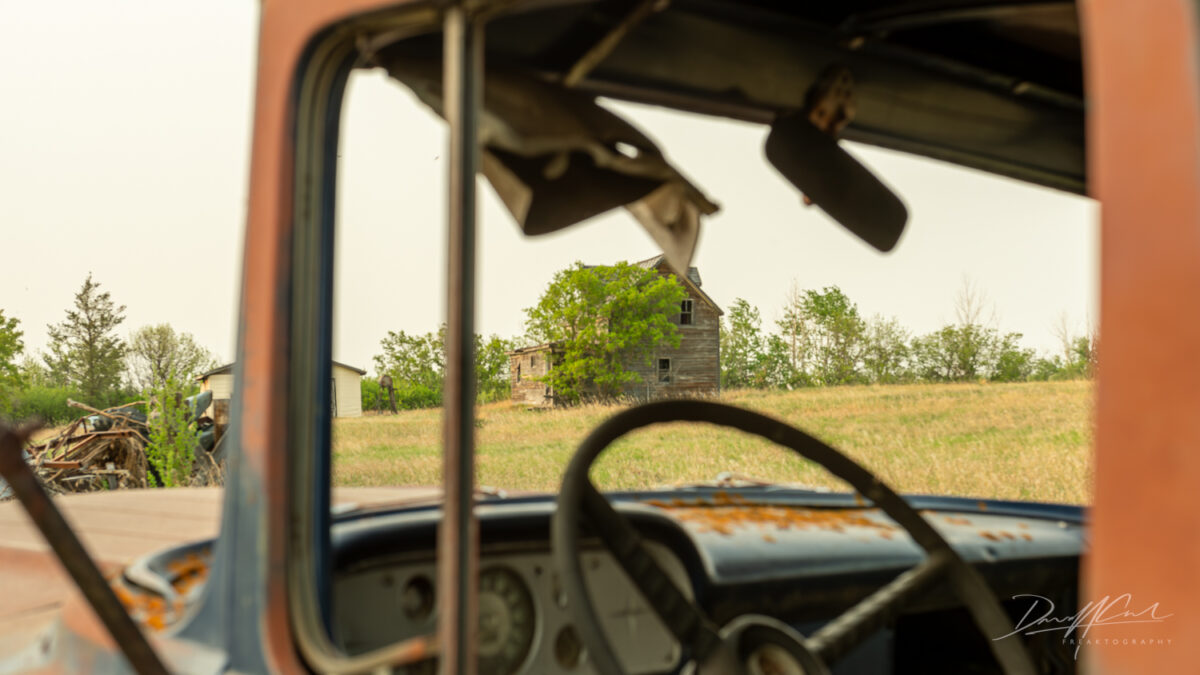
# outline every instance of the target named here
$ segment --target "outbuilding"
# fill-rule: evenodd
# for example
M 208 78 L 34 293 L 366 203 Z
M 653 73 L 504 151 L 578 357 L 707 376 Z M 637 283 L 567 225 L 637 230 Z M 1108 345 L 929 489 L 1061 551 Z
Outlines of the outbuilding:
M 362 415 L 361 378 L 367 371 L 338 362 L 332 361 L 332 380 L 333 392 L 332 409 L 334 417 L 357 417 Z M 213 411 L 232 398 L 233 390 L 233 363 L 219 367 L 202 374 L 197 379 L 200 383 L 202 391 L 212 390 L 213 394 L 213 405 L 207 414 L 213 417 Z

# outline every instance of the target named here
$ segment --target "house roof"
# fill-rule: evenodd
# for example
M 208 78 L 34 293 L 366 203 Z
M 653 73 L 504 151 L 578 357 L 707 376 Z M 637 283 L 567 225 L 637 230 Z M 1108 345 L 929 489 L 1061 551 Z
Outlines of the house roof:
M 695 294 L 707 303 L 720 315 L 724 314 L 723 310 L 716 304 L 714 300 L 701 289 L 702 282 L 697 268 L 693 266 L 688 268 L 687 275 L 681 279 Z M 665 256 L 660 254 L 632 264 L 647 269 L 657 269 L 666 264 Z M 671 267 L 672 272 L 676 271 Z
M 518 348 L 504 353 L 507 355 L 514 356 L 531 352 L 548 351 L 552 350 L 560 346 L 560 343 L 556 342 L 548 342 L 535 345 Z
M 205 380 L 211 376 L 231 372 L 235 363 L 229 363 L 210 370 L 197 376 L 196 380 L 201 381 Z M 365 375 L 368 371 L 336 361 L 332 361 L 332 364 L 355 372 L 360 375 Z
M 661 254 L 633 263 L 635 265 L 647 269 L 657 269 L 665 260 L 665 256 Z M 687 278 L 698 288 L 702 286 L 702 282 L 697 267 L 691 265 L 687 271 Z

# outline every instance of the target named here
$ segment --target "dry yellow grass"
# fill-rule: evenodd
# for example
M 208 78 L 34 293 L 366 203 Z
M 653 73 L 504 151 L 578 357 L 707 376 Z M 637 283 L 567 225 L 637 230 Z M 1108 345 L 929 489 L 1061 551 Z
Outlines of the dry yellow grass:
M 1092 385 L 1088 382 L 920 385 L 810 389 L 791 392 L 734 391 L 724 394 L 721 400 L 782 418 L 843 450 L 900 491 L 1077 503 L 1089 503 L 1092 477 L 1091 442 Z M 602 488 L 643 488 L 687 481 L 710 480 L 722 471 L 732 471 L 774 481 L 846 489 L 818 467 L 764 441 L 708 425 L 676 424 L 647 428 L 624 439 L 606 453 L 593 469 L 593 478 Z M 477 434 L 478 483 L 509 489 L 555 491 L 569 457 L 585 434 L 618 408 L 592 405 L 564 410 L 532 411 L 502 403 L 482 406 Z M 337 420 L 334 429 L 335 479 L 340 486 L 440 484 L 440 410 Z

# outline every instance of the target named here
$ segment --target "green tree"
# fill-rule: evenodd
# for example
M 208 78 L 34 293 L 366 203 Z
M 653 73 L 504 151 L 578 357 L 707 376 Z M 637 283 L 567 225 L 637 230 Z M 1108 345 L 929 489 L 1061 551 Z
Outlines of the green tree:
M 496 335 L 492 335 L 485 340 L 482 336 L 477 334 L 475 338 L 476 387 L 477 397 L 480 402 L 491 402 L 511 397 L 510 366 L 510 359 L 506 352 L 513 351 L 515 344 L 510 340 L 506 340 Z
M 432 332 L 421 335 L 389 331 L 381 343 L 382 353 L 374 357 L 376 373 L 391 375 L 396 393 L 398 407 L 408 409 L 431 407 L 441 405 L 445 364 L 444 351 L 445 327 L 444 323 L 436 333 Z M 492 334 L 487 339 L 476 333 L 474 340 L 476 367 L 476 391 L 479 402 L 488 402 L 503 399 L 510 395 L 508 352 L 514 348 L 513 342 Z M 373 409 L 379 399 L 386 408 L 387 394 L 379 390 L 378 382 L 363 380 L 364 409 Z
M 54 382 L 47 367 L 43 361 L 31 354 L 26 354 L 21 361 L 18 367 L 19 376 L 25 386 L 43 386 L 47 387 L 54 386 Z
M 19 320 L 14 317 L 5 317 L 3 310 L 0 310 L 0 415 L 6 414 L 10 409 L 13 393 L 23 387 L 24 379 L 22 371 L 17 359 L 24 351 L 23 333 L 19 328 Z
M 1016 382 L 1029 380 L 1034 373 L 1036 362 L 1035 350 L 1021 347 L 1019 343 L 1022 336 L 1020 333 L 1007 333 L 1000 341 L 990 377 L 991 380 L 1001 382 Z
M 561 359 L 544 379 L 562 400 L 577 400 L 594 390 L 602 399 L 620 395 L 625 385 L 639 382 L 641 378 L 636 372 L 626 369 L 627 365 L 642 362 L 648 365 L 656 347 L 661 345 L 680 346 L 680 335 L 672 320 L 687 293 L 676 278 L 622 262 L 612 266 L 587 267 L 577 262 L 573 266 L 556 274 L 535 306 L 526 309 L 527 337 L 536 342 L 556 342 L 561 350 Z
M 20 367 L 16 359 L 22 355 L 24 349 L 23 332 L 19 328 L 19 320 L 14 317 L 5 318 L 4 311 L 0 308 L 0 382 L 7 381 L 16 381 L 20 379 Z
M 184 396 L 190 383 L 181 379 L 176 374 L 169 374 L 166 380 L 150 389 L 149 396 L 151 410 L 148 421 L 149 442 L 146 448 L 147 459 L 154 470 L 147 475 L 152 485 L 168 487 L 189 485 L 195 457 L 194 453 L 199 443 L 199 432 L 191 423 L 194 411 L 184 404 Z
M 1049 357 L 1040 358 L 1035 361 L 1029 379 L 1035 381 L 1044 381 L 1060 379 L 1060 374 L 1062 371 L 1062 361 L 1059 356 L 1054 355 Z
M 142 391 L 163 386 L 171 378 L 190 383 L 201 373 L 216 366 L 216 361 L 211 352 L 199 345 L 190 333 L 178 333 L 168 323 L 141 327 L 131 335 L 128 342 L 126 355 L 129 380 L 135 389 Z
M 378 373 L 391 375 L 396 390 L 411 387 L 419 387 L 432 392 L 436 392 L 439 400 L 443 385 L 444 363 L 444 347 L 445 325 L 435 333 L 427 333 L 423 335 L 409 334 L 403 331 L 388 331 L 387 336 L 380 341 L 382 353 L 374 357 L 375 366 Z
M 89 403 L 96 406 L 105 406 L 120 396 L 121 377 L 124 367 L 125 344 L 116 334 L 116 329 L 124 320 L 125 306 L 115 305 L 107 291 L 102 293 L 90 273 L 75 296 L 73 309 L 67 310 L 65 322 L 48 326 L 49 350 L 43 357 L 53 381 L 60 386 L 73 387 Z
M 794 370 L 790 345 L 784 337 L 774 334 L 768 334 L 763 342 L 764 347 L 758 358 L 753 379 L 753 385 L 757 388 L 785 388 L 789 389 L 807 384 L 802 373 L 798 373 Z
M 885 319 L 877 314 L 866 325 L 863 336 L 862 363 L 867 376 L 873 383 L 888 384 L 903 381 L 906 377 L 907 365 L 910 349 L 908 345 L 910 338 L 908 331 L 903 328 L 895 318 Z
M 809 359 L 812 349 L 812 343 L 807 316 L 804 307 L 805 295 L 794 281 L 786 296 L 781 318 L 776 323 L 782 340 L 787 348 L 790 375 L 788 379 L 794 382 L 808 381 Z
M 955 345 L 956 341 L 956 329 L 948 324 L 938 331 L 912 339 L 910 350 L 911 366 L 918 379 L 928 381 L 950 381 L 957 377 Z
M 937 331 L 913 340 L 912 349 L 914 368 L 920 378 L 929 381 L 973 381 L 990 377 L 995 370 L 998 356 L 1002 351 L 1003 342 L 995 329 L 976 325 L 955 326 L 947 325 Z
M 736 298 L 730 306 L 727 314 L 721 321 L 720 348 L 721 382 L 723 388 L 739 388 L 761 386 L 763 378 L 757 377 L 764 359 L 764 339 L 761 333 L 761 321 L 759 310 L 743 298 Z
M 801 301 L 801 309 L 808 327 L 814 358 L 814 374 L 822 384 L 831 385 L 854 383 L 862 378 L 859 368 L 865 323 L 859 314 L 857 307 L 837 286 L 829 286 L 820 291 L 806 290 Z

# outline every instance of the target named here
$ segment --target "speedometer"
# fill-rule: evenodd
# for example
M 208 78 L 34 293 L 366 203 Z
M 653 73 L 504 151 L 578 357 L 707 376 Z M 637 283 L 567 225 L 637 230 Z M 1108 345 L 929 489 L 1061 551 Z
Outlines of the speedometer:
M 480 673 L 486 675 L 510 675 L 516 671 L 528 654 L 533 641 L 536 626 L 533 599 L 527 586 L 517 573 L 506 567 L 491 567 L 480 574 L 478 599 L 479 605 L 478 662 Z

